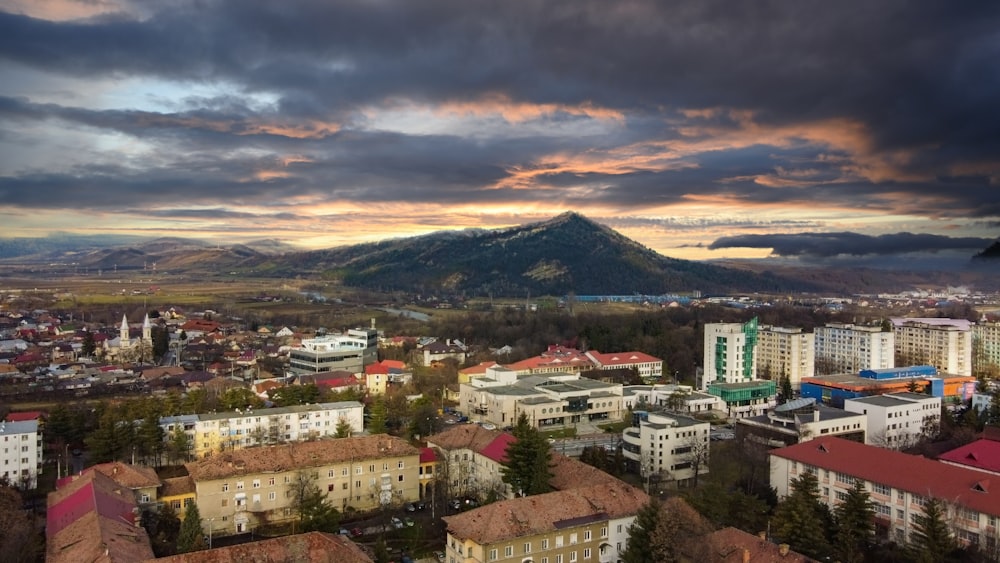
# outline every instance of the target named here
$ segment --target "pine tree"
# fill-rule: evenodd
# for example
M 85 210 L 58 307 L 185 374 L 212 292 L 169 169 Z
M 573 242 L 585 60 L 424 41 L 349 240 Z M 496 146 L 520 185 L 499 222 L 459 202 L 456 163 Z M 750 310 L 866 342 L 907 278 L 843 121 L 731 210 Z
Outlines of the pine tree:
M 350 423 L 345 418 L 341 417 L 338 421 L 335 430 L 335 438 L 346 438 L 352 436 L 352 427 Z
M 659 563 L 655 560 L 652 546 L 652 536 L 660 522 L 661 514 L 660 510 L 661 506 L 657 498 L 651 497 L 649 502 L 640 509 L 628 532 L 629 536 L 626 549 L 622 554 L 621 560 L 625 563 Z
M 199 510 L 195 502 L 191 502 L 185 509 L 185 515 L 180 527 L 177 540 L 177 553 L 183 553 L 205 549 L 206 545 L 204 537 L 203 526 Z
M 929 498 L 923 508 L 923 514 L 917 515 L 910 538 L 910 551 L 915 562 L 922 563 L 933 563 L 947 561 L 952 552 L 958 548 L 957 543 L 946 523 L 947 509 L 943 502 L 938 499 Z
M 502 478 L 505 483 L 509 484 L 515 493 L 526 496 L 545 493 L 551 490 L 549 482 L 552 477 L 550 469 L 550 448 L 548 443 L 529 422 L 526 414 L 521 413 L 512 432 L 516 440 L 509 444 L 506 451 L 507 461 L 502 469 Z
M 154 414 L 150 414 L 142 420 L 138 433 L 138 443 L 142 457 L 147 460 L 152 459 L 154 465 L 158 466 L 161 462 L 161 455 L 164 450 L 164 441 L 165 433 L 163 429 L 159 424 L 159 417 Z
M 385 403 L 381 397 L 375 399 L 371 406 L 371 418 L 369 419 L 368 430 L 370 434 L 383 434 L 387 432 L 386 425 L 387 415 Z
M 811 472 L 805 472 L 791 482 L 791 493 L 776 507 L 772 523 L 774 534 L 783 542 L 789 544 L 793 550 L 816 559 L 821 559 L 830 554 L 831 549 L 827 535 L 829 514 L 828 508 L 819 500 L 817 477 Z
M 855 484 L 847 494 L 847 498 L 834 510 L 835 530 L 835 551 L 842 563 L 859 563 L 864 560 L 864 556 L 873 540 L 874 534 L 874 506 L 861 480 L 855 480 Z

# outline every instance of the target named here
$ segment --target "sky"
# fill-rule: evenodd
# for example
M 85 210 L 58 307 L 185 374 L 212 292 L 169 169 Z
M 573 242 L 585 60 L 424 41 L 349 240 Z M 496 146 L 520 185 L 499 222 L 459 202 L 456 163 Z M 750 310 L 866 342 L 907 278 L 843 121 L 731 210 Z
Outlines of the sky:
M 767 257 L 816 262 L 907 262 L 917 257 L 968 257 L 995 241 L 1000 228 L 1000 2 L 990 1 L 864 0 L 827 1 L 635 0 L 0 0 L 0 237 L 39 237 L 55 232 L 195 237 L 222 243 L 274 238 L 303 248 L 322 248 L 451 229 L 500 228 L 544 220 L 566 211 L 576 211 L 668 256 L 695 260 Z

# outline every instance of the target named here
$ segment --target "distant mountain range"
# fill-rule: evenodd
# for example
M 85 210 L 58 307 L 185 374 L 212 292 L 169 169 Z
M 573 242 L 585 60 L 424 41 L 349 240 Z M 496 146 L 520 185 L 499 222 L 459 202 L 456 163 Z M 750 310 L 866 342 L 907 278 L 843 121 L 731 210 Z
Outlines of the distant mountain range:
M 348 286 L 386 291 L 506 296 L 584 294 L 657 294 L 699 291 L 705 294 L 760 293 L 776 294 L 810 292 L 869 293 L 932 285 L 957 285 L 970 282 L 951 272 L 937 274 L 793 267 L 785 264 L 745 261 L 711 263 L 668 258 L 576 213 L 565 213 L 547 221 L 499 230 L 444 231 L 422 236 L 305 252 L 278 241 L 268 240 L 225 246 L 184 238 L 93 237 L 55 236 L 42 239 L 0 239 L 0 264 L 72 265 L 75 269 L 128 270 L 153 269 L 163 272 L 211 275 L 225 273 L 261 277 L 294 277 L 336 280 Z M 995 243 L 992 252 L 1000 251 Z

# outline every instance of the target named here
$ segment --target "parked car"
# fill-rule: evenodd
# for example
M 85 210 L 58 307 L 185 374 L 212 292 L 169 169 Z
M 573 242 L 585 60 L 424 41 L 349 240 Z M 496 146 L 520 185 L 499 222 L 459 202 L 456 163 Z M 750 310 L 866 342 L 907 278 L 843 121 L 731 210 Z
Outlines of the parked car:
M 415 523 L 413 519 L 409 517 L 405 517 L 403 520 L 403 524 L 404 523 L 406 527 L 412 527 L 416 524 Z
M 351 529 L 350 533 L 352 537 L 359 537 L 363 535 L 364 533 L 362 529 L 358 527 L 356 527 Z
M 391 524 L 393 527 L 397 529 L 401 529 L 404 525 L 402 521 L 397 517 L 396 518 L 395 516 L 391 518 Z
M 459 510 L 462 506 L 462 501 L 459 499 L 452 499 L 448 504 L 451 509 L 455 510 Z
M 341 528 L 339 531 L 339 534 L 342 535 L 346 536 L 351 535 L 350 531 L 349 530 L 345 528 Z
M 426 502 L 417 502 L 413 503 L 410 503 L 405 506 L 407 512 L 411 512 L 422 511 L 426 509 Z

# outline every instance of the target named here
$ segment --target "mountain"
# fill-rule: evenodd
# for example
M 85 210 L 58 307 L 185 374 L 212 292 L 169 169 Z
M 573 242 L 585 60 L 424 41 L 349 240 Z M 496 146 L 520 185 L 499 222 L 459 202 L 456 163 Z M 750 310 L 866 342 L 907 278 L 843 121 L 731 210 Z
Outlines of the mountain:
M 345 285 L 375 289 L 426 292 L 446 291 L 499 296 L 585 294 L 658 294 L 699 290 L 705 293 L 754 292 L 782 292 L 812 290 L 818 287 L 767 274 L 729 269 L 705 263 L 668 258 L 576 213 L 565 213 L 547 221 L 495 231 L 450 232 L 323 250 L 284 255 L 246 263 L 259 274 L 304 275 L 309 274 L 342 281 Z
M 991 262 L 995 263 L 1000 262 L 1000 240 L 998 240 L 989 247 L 973 256 L 973 261 L 980 262 Z

